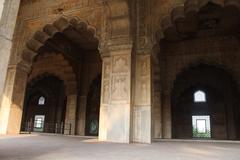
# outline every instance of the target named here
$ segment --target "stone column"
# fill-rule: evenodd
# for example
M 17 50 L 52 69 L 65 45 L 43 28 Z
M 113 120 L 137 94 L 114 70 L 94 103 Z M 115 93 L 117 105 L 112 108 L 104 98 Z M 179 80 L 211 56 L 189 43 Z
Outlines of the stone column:
M 131 102 L 130 104 L 131 90 L 131 55 L 132 49 L 131 45 L 118 46 L 111 47 L 107 57 L 103 57 L 103 61 L 102 92 L 101 94 L 102 96 L 100 112 L 100 126 L 99 139 L 105 141 L 117 142 L 124 143 L 130 143 L 130 110 Z
M 104 55 L 102 58 L 102 72 L 101 97 L 100 113 L 99 128 L 99 140 L 104 141 L 108 140 L 107 139 L 107 125 L 108 121 L 107 120 L 108 112 L 108 108 L 110 104 L 110 80 L 111 64 L 111 60 L 110 56 L 108 56 Z
M 140 54 L 136 55 L 135 76 L 135 93 L 134 104 L 135 104 L 133 108 L 132 119 L 133 128 L 132 129 L 133 133 L 132 137 L 134 142 L 147 143 L 151 143 L 151 105 L 152 107 L 151 100 L 151 58 L 150 54 L 145 54 L 139 55 Z
M 230 90 L 231 86 L 228 86 L 226 87 L 230 89 L 225 90 L 225 92 L 229 97 L 228 96 L 229 101 L 227 106 L 226 104 L 226 115 L 225 115 L 227 119 L 227 128 L 226 126 L 227 130 L 227 137 L 228 139 L 232 139 L 233 140 L 237 138 L 235 122 L 234 117 L 234 108 L 237 106 L 234 106 L 238 103 L 236 103 L 234 98 L 232 97 L 235 97 L 234 93 L 232 93 L 231 88 Z
M 2 100 L 3 96 L 4 85 L 5 83 L 7 72 L 8 65 L 10 54 L 11 56 L 12 41 L 15 28 L 16 21 L 19 7 L 20 1 L 21 0 L 5 0 L 4 5 L 2 16 L 1 18 L 0 16 L 0 56 L 1 54 L 0 65 L 1 74 L 0 83 L 0 101 Z M 0 106 L 0 110 L 1 108 L 3 106 Z
M 154 100 L 153 104 L 154 108 L 152 112 L 154 128 L 153 131 L 154 132 L 153 135 L 154 138 L 162 138 L 162 108 L 161 95 L 161 91 L 158 90 L 158 91 L 155 90 L 157 86 L 158 87 L 160 88 L 159 85 L 155 85 L 154 83 L 154 97 L 153 95 Z
M 83 136 L 85 135 L 85 131 L 86 115 L 86 110 L 87 100 L 87 96 L 80 96 L 79 101 L 79 106 L 78 119 L 77 134 Z
M 4 90 L 3 98 L 1 103 L 0 116 L 0 134 L 19 134 L 21 125 L 21 121 L 22 117 L 23 107 L 25 92 L 27 82 L 28 72 L 29 72 L 28 67 L 23 65 L 24 64 L 20 64 L 16 66 L 10 66 L 8 70 L 7 78 Z
M 155 138 L 162 138 L 162 102 L 161 98 L 162 92 L 161 79 L 162 79 L 160 61 L 159 56 L 160 52 L 160 48 L 158 43 L 156 44 L 155 44 L 153 48 L 152 63 L 152 95 L 153 99 L 152 110 L 152 114 L 153 132 L 152 136 Z
M 67 98 L 66 111 L 65 124 L 65 128 L 68 129 L 69 129 L 69 124 L 71 124 L 71 130 L 70 134 L 73 135 L 75 135 L 75 130 L 76 120 L 76 116 L 77 100 L 77 95 L 68 95 Z M 69 130 L 65 130 L 64 133 L 65 134 L 69 134 Z
M 171 109 L 171 98 L 170 93 L 164 93 L 162 101 L 163 101 L 162 115 L 163 119 L 163 138 L 168 139 L 172 138 L 172 126 Z

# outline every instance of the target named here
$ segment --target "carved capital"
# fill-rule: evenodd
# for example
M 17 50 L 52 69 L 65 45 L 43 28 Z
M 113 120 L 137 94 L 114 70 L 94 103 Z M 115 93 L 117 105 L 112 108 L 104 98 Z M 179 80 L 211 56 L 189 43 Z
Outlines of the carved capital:
M 110 53 L 112 51 L 125 50 L 132 50 L 133 45 L 130 43 L 126 44 L 118 45 L 110 45 L 109 48 Z

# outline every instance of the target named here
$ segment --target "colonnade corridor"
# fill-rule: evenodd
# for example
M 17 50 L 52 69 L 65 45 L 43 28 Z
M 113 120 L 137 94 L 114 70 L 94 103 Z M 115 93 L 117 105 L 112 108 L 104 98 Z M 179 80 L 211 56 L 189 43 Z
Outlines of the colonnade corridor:
M 15 159 L 33 160 L 48 159 L 70 160 L 79 159 L 89 160 L 94 159 L 139 159 L 146 160 L 150 159 L 177 160 L 199 159 L 214 160 L 239 160 L 240 134 L 240 0 L 84 0 L 0 0 L 0 160 Z

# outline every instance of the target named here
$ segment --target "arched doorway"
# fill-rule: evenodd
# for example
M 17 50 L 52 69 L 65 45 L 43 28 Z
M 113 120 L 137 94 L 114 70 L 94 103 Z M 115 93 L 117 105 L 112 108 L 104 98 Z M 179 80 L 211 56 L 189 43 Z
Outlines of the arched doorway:
M 85 133 L 85 135 L 92 136 L 98 136 L 99 128 L 99 121 L 100 105 L 101 87 L 101 75 L 98 76 L 98 77 L 94 79 L 90 87 L 90 89 L 88 93 L 87 99 L 86 116 Z
M 27 127 L 34 127 L 30 130 L 37 132 L 60 133 L 60 125 L 64 123 L 65 119 L 66 105 L 66 96 L 64 82 L 57 77 L 52 75 L 44 75 L 37 78 L 28 83 L 26 93 L 24 108 L 22 122 L 22 131 L 27 131 L 30 129 Z
M 193 138 L 193 126 L 192 122 L 198 115 L 207 116 L 213 112 L 211 107 L 218 103 L 220 112 L 227 113 L 227 117 L 222 115 L 222 119 L 227 119 L 227 122 L 220 121 L 214 122 L 214 117 L 209 117 L 210 124 L 215 122 L 215 125 L 211 125 L 211 138 L 220 139 L 236 139 L 238 125 L 234 126 L 230 124 L 229 117 L 232 117 L 232 124 L 237 123 L 237 116 L 228 115 L 238 113 L 227 110 L 231 107 L 222 107 L 236 102 L 236 104 L 230 106 L 237 106 L 238 102 L 232 101 L 230 99 L 236 99 L 239 87 L 238 68 L 238 61 L 240 48 L 238 47 L 240 42 L 238 36 L 240 20 L 239 17 L 240 13 L 237 5 L 228 2 L 224 3 L 219 3 L 215 1 L 198 1 L 187 0 L 184 5 L 174 8 L 169 16 L 167 16 L 161 20 L 161 30 L 159 30 L 159 44 L 160 48 L 158 57 L 159 59 L 158 68 L 156 76 L 158 80 L 155 85 L 160 87 L 155 91 L 160 93 L 159 98 L 161 105 L 157 106 L 159 111 L 159 128 L 162 138 Z M 228 90 L 231 90 L 231 96 L 229 93 L 227 96 L 230 100 L 225 101 L 225 97 L 224 90 L 212 84 L 206 83 L 198 83 L 192 72 L 192 77 L 186 77 L 179 81 L 179 74 L 184 68 L 193 69 L 188 66 L 195 66 L 198 64 L 212 64 L 219 67 L 212 67 L 218 70 L 211 73 L 201 71 L 201 69 L 195 71 L 199 73 L 203 72 L 204 77 L 197 77 L 206 81 L 211 77 L 218 83 L 225 85 L 225 81 L 220 78 L 216 78 L 220 68 L 224 68 L 231 72 L 231 76 L 226 77 L 234 76 L 234 81 L 228 82 Z M 194 93 L 196 93 L 201 90 L 206 96 L 206 102 L 194 102 Z M 185 79 L 189 79 L 189 84 L 195 83 L 194 85 L 186 87 L 183 89 L 176 89 L 176 81 L 179 86 L 183 85 Z M 176 110 L 182 110 L 183 114 L 192 116 L 181 117 Z M 216 123 L 224 126 L 226 122 L 225 129 L 216 127 Z M 182 134 L 179 125 L 185 126 Z M 221 75 L 230 75 L 224 70 Z M 205 68 L 203 65 L 197 67 Z M 174 95 L 176 91 L 178 98 Z M 178 105 L 185 107 L 175 107 Z M 233 108 L 237 110 L 238 106 Z M 187 134 L 184 130 L 188 130 Z
M 99 41 L 95 34 L 95 29 L 86 22 L 76 18 L 72 18 L 68 19 L 61 17 L 52 24 L 47 24 L 41 31 L 37 31 L 32 38 L 32 39 L 27 42 L 27 47 L 24 51 L 23 56 L 23 62 L 28 62 L 31 69 L 27 79 L 28 83 L 37 77 L 47 74 L 54 75 L 63 81 L 65 90 L 65 97 L 60 98 L 62 101 L 64 98 L 66 105 L 66 111 L 64 117 L 64 127 L 62 133 L 75 135 L 73 134 L 85 135 L 85 122 L 85 116 L 81 116 L 86 114 L 85 106 L 86 102 L 86 93 L 91 81 L 98 75 L 101 74 L 102 69 L 101 68 L 102 63 L 98 48 Z M 46 121 L 45 117 L 40 117 L 40 119 Z M 46 93 L 46 86 L 42 93 Z M 29 90 L 27 90 L 26 95 L 28 95 Z M 45 97 L 44 95 L 37 98 Z M 48 82 L 43 84 L 48 85 Z M 56 90 L 60 88 L 57 87 Z
M 193 67 L 179 74 L 175 80 L 173 89 L 171 95 L 172 126 L 172 134 L 173 138 L 188 138 L 201 138 L 224 139 L 236 139 L 240 136 L 238 130 L 240 123 L 238 119 L 240 114 L 239 111 L 239 95 L 237 89 L 236 84 L 232 78 L 227 72 L 222 69 L 211 66 L 205 65 L 198 65 L 200 66 Z

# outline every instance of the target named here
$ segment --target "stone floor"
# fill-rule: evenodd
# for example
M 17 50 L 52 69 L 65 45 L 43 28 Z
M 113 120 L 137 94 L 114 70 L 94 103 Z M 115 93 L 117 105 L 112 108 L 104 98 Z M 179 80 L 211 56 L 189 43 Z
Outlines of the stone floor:
M 240 160 L 240 143 L 214 142 L 207 142 L 167 141 L 157 142 L 150 145 L 146 144 L 122 144 L 99 142 L 95 139 L 76 137 L 57 136 L 45 135 L 22 135 L 20 136 L 0 136 L 0 160 Z

